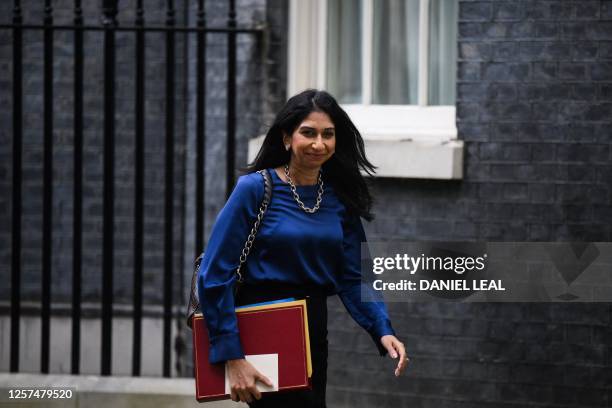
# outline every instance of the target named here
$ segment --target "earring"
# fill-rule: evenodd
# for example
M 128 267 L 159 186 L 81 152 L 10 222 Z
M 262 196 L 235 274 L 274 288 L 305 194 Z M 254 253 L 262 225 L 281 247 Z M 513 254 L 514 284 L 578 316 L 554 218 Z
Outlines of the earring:
M 289 143 L 288 145 L 287 143 L 285 146 L 286 151 L 289 151 L 290 147 Z

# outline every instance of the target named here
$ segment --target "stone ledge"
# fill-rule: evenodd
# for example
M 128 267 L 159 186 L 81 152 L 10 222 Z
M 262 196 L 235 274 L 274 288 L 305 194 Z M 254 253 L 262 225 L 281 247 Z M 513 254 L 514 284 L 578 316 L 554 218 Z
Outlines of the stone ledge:
M 438 179 L 442 180 L 461 179 L 463 175 L 463 154 L 464 144 L 462 140 L 447 140 L 373 139 L 364 138 L 365 146 L 368 159 L 377 167 L 376 177 L 401 178 Z M 249 141 L 248 158 L 249 162 L 253 161 L 263 142 L 265 136 L 260 136 Z
M 461 179 L 463 175 L 463 141 L 459 140 L 430 141 L 418 140 L 381 140 L 365 139 L 365 146 L 369 160 L 378 167 L 376 177 L 401 178 L 440 179 Z
M 9 404 L 23 408 L 30 407 L 53 406 L 72 407 L 77 408 L 84 407 L 149 408 L 153 406 L 157 408 L 169 407 L 178 408 L 196 407 L 219 408 L 245 408 L 247 404 L 238 404 L 228 400 L 211 402 L 201 405 L 195 399 L 195 389 L 194 380 L 189 378 L 130 377 L 120 376 L 65 375 L 51 375 L 18 373 L 0 373 L 0 405 Z M 75 396 L 70 400 L 52 401 L 47 399 L 44 404 L 40 401 L 33 401 L 20 400 L 14 403 L 8 400 L 6 390 L 14 388 L 49 388 L 51 387 L 70 387 L 75 389 Z

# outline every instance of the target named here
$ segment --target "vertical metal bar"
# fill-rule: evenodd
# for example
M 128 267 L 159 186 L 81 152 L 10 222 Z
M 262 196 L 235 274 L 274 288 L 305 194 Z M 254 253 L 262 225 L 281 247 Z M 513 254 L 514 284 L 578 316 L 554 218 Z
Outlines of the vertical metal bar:
M 235 143 L 236 121 L 235 107 L 236 85 L 236 33 L 231 30 L 228 34 L 228 48 L 227 89 L 227 144 L 226 161 L 227 165 L 226 172 L 226 198 L 230 196 L 234 183 L 235 159 Z M 229 0 L 228 28 L 236 28 L 236 19 L 235 0 Z
M 174 191 L 173 184 L 174 167 L 173 163 L 174 155 L 174 64 L 175 57 L 174 40 L 174 31 L 170 29 L 166 33 L 166 137 L 165 180 L 165 214 L 164 219 L 165 223 L 164 258 L 164 274 L 163 349 L 163 377 L 170 377 L 171 341 L 172 295 L 173 287 L 172 283 L 173 221 L 173 199 Z M 173 27 L 175 23 L 175 12 L 172 0 L 167 0 L 166 27 Z
M 72 302 L 72 333 L 71 356 L 71 374 L 79 374 L 80 368 L 80 338 L 81 316 L 82 260 L 82 167 L 83 145 L 83 53 L 83 18 L 80 0 L 75 0 L 74 17 L 74 111 L 74 176 L 73 195 L 74 199 L 73 218 L 73 267 Z
M 289 29 L 287 41 L 287 63 L 288 67 L 287 72 L 287 91 L 288 95 L 293 95 L 300 86 L 298 85 L 300 76 L 297 71 L 300 66 L 300 59 L 304 62 L 312 60 L 312 58 L 300 58 L 305 52 L 305 50 L 297 45 L 301 43 L 298 39 L 303 31 L 302 27 L 299 23 L 305 20 L 304 13 L 300 13 L 299 7 L 304 5 L 305 3 L 298 0 L 289 0 L 288 5 L 288 25 Z
M 327 0 L 319 0 L 315 6 L 317 14 L 316 31 L 317 38 L 316 39 L 316 86 L 320 89 L 325 89 L 327 80 L 326 76 L 327 62 L 327 38 L 329 34 L 327 16 L 328 4 Z
M 51 282 L 52 230 L 52 208 L 53 158 L 53 27 L 53 11 L 51 0 L 45 0 L 43 42 L 44 40 L 44 82 L 43 109 L 44 133 L 43 162 L 43 219 L 42 248 L 42 297 L 41 320 L 41 373 L 49 373 L 50 323 Z
M 115 127 L 114 119 L 115 107 L 115 88 L 114 84 L 115 72 L 115 31 L 118 0 L 103 0 L 103 24 L 105 28 L 104 35 L 104 165 L 103 210 L 104 214 L 103 229 L 102 292 L 102 327 L 101 350 L 101 375 L 111 375 L 112 347 L 112 316 L 113 294 L 113 237 L 114 215 L 113 209 L 114 197 L 114 161 Z
M 175 357 L 174 365 L 176 372 L 180 375 L 185 371 L 183 367 L 185 351 L 185 342 L 180 334 L 183 329 L 184 322 L 181 317 L 181 311 L 177 317 L 175 307 L 173 321 L 177 335 L 174 336 L 173 347 L 173 354 Z M 181 204 L 179 213 L 180 225 L 179 242 L 176 250 L 178 254 L 185 254 L 185 247 L 186 239 L 185 235 L 186 227 L 186 206 Z M 176 286 L 179 288 L 185 288 L 185 270 L 185 263 L 184 256 L 180 256 L 178 262 L 177 268 L 179 272 Z M 179 198 L 179 203 L 185 203 L 187 194 L 186 190 L 187 182 L 187 175 L 184 167 L 181 171 L 180 182 L 181 188 Z M 189 19 L 190 11 L 189 0 L 183 0 L 182 9 L 183 13 L 182 16 L 183 26 L 187 27 L 189 24 Z M 189 38 L 190 36 L 188 32 L 184 32 L 183 39 L 183 60 L 188 61 L 190 43 Z M 174 299 L 174 304 L 185 304 L 188 300 L 185 295 L 185 291 L 181 290 L 178 299 Z M 187 149 L 180 149 L 180 154 L 178 161 L 184 165 L 187 163 Z M 188 95 L 190 89 L 188 80 L 183 81 L 181 92 L 183 95 Z M 183 63 L 182 68 L 183 72 L 181 74 L 183 78 L 189 78 L 189 63 Z M 178 141 L 180 146 L 186 146 L 187 142 L 187 138 L 185 134 L 183 139 Z
M 174 338 L 173 349 L 176 357 L 174 366 L 179 375 L 185 372 L 184 366 L 185 344 L 183 338 L 180 334 L 183 329 L 184 322 L 179 311 L 178 318 L 173 319 L 177 334 Z M 180 216 L 180 240 L 178 254 L 185 254 L 186 235 L 185 235 L 187 220 L 186 218 L 187 210 L 185 205 L 181 205 Z M 185 260 L 183 255 L 179 259 L 178 269 L 179 273 L 178 281 L 178 288 L 185 288 L 186 278 L 184 273 L 185 269 Z M 187 180 L 187 172 L 183 169 L 181 172 L 181 184 L 180 203 L 186 203 L 187 191 L 186 192 Z M 188 61 L 189 51 L 191 44 L 189 40 L 190 34 L 185 31 L 183 38 L 183 51 L 184 61 Z M 182 18 L 185 26 L 189 25 L 190 8 L 189 4 L 190 0 L 183 0 L 183 14 Z M 185 291 L 181 289 L 179 297 L 174 302 L 180 304 L 185 304 L 188 300 Z M 182 164 L 187 164 L 187 149 L 181 149 L 181 156 L 179 160 Z M 190 90 L 189 81 L 185 80 L 183 83 L 182 95 L 188 95 Z M 184 63 L 182 74 L 183 78 L 189 78 L 189 63 Z M 187 143 L 186 135 L 180 143 L 184 147 Z M 192 261 L 187 263 L 192 266 Z
M 195 242 L 195 252 L 194 260 L 203 251 L 204 243 L 204 205 L 205 183 L 205 100 L 206 84 L 205 80 L 206 76 L 206 66 L 204 62 L 206 54 L 206 34 L 202 31 L 197 32 L 197 58 L 196 111 L 196 183 L 195 188 L 196 204 L 195 208 L 196 216 L 195 230 L 196 235 Z M 198 0 L 197 26 L 203 29 L 206 25 L 205 18 L 204 0 Z
M 133 298 L 133 319 L 132 376 L 139 376 L 141 371 L 142 314 L 143 253 L 143 224 L 144 208 L 143 204 L 144 190 L 144 71 L 144 59 L 145 37 L 143 29 L 144 23 L 144 17 L 143 0 L 138 0 L 137 5 L 135 24 L 139 29 L 136 33 L 136 41 L 135 116 L 135 176 L 134 233 L 134 275 Z
M 13 136 L 12 203 L 12 242 L 11 265 L 11 309 L 10 372 L 17 372 L 19 368 L 19 354 L 20 318 L 21 306 L 20 301 L 21 279 L 21 229 L 22 203 L 21 199 L 22 177 L 22 61 L 22 19 L 20 1 L 15 0 L 14 4 L 12 21 L 14 25 L 13 32 Z

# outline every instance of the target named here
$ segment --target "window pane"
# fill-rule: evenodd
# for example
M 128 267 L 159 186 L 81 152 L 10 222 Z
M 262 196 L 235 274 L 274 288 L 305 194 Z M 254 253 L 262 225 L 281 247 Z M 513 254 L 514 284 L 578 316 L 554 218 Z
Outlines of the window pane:
M 454 105 L 455 101 L 457 44 L 457 12 L 458 6 L 456 0 L 431 0 L 430 7 L 430 26 L 429 35 L 430 39 L 429 54 L 429 82 L 428 86 L 429 94 L 429 105 Z
M 361 77 L 362 73 L 361 64 L 361 11 L 362 5 L 360 0 L 335 0 L 328 3 L 327 63 L 327 76 L 326 80 L 327 88 L 337 99 L 339 103 L 362 103 Z
M 372 96 L 374 104 L 417 104 L 418 99 L 419 7 L 419 0 L 375 0 L 373 4 L 373 65 Z

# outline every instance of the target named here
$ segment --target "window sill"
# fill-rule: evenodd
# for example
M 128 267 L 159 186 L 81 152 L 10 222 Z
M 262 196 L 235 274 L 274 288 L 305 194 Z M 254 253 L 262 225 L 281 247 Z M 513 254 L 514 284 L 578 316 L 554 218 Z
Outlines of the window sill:
M 364 134 L 364 140 L 367 157 L 377 168 L 376 177 L 399 178 L 438 179 L 442 180 L 461 179 L 463 175 L 463 141 L 459 140 L 440 139 L 422 140 L 413 140 L 408 137 L 400 138 L 371 138 Z M 249 163 L 253 161 L 263 142 L 263 135 L 249 141 L 248 154 Z
M 367 157 L 377 168 L 376 177 L 402 178 L 441 179 L 461 179 L 463 174 L 463 140 L 379 140 L 366 138 L 364 140 Z

